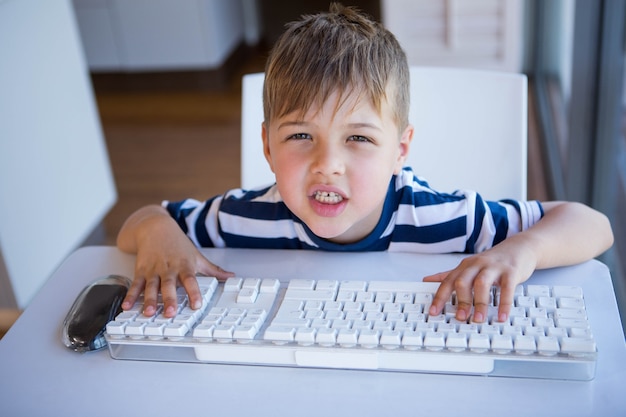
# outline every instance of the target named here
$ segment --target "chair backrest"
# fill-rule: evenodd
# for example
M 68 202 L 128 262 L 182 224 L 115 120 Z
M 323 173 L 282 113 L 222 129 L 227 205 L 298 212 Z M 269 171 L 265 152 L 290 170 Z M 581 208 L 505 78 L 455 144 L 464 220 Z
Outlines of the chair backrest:
M 416 174 L 426 179 L 432 187 L 440 191 L 449 192 L 459 189 L 473 189 L 489 200 L 508 198 L 526 200 L 527 166 L 527 79 L 523 74 L 518 74 L 451 68 L 411 67 L 411 103 L 409 121 L 415 128 L 414 138 L 406 165 L 411 166 Z M 245 75 L 243 79 L 241 185 L 245 189 L 274 182 L 274 177 L 262 154 L 261 125 L 263 121 L 262 95 L 263 73 Z

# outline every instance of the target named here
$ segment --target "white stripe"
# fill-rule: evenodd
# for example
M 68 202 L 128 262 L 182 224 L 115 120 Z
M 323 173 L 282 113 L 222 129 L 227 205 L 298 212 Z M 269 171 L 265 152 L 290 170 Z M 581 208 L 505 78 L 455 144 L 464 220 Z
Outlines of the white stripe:
M 464 235 L 456 238 L 444 241 L 432 243 L 401 242 L 391 242 L 388 249 L 391 252 L 400 252 L 423 253 L 443 253 L 462 252 L 465 250 L 466 240 Z
M 401 225 L 429 226 L 438 224 L 444 221 L 448 221 L 467 215 L 467 200 L 460 200 L 434 205 L 429 205 L 416 207 L 408 204 L 402 204 L 398 207 L 397 214 L 396 224 Z
M 294 223 L 291 219 L 283 220 L 261 220 L 223 213 L 219 213 L 219 218 L 222 231 L 226 233 L 243 236 L 248 236 L 262 238 L 286 238 L 291 239 L 299 237 L 294 228 Z
M 506 209 L 509 225 L 508 231 L 506 237 L 507 238 L 522 231 L 522 221 L 520 215 L 516 210 L 515 206 L 507 204 L 501 204 Z
M 218 218 L 219 208 L 224 197 L 217 197 L 213 202 L 206 216 L 204 225 L 205 225 L 208 234 L 215 247 L 225 247 L 226 244 L 220 235 L 219 231 Z

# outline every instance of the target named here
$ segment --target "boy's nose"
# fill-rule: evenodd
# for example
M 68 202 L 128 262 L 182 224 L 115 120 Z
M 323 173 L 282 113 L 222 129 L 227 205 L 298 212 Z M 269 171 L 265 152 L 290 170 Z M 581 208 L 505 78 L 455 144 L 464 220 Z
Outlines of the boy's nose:
M 312 172 L 328 176 L 335 175 L 341 175 L 345 173 L 345 166 L 343 158 L 341 154 L 341 150 L 329 145 L 319 145 L 314 154 L 314 159 L 312 165 Z

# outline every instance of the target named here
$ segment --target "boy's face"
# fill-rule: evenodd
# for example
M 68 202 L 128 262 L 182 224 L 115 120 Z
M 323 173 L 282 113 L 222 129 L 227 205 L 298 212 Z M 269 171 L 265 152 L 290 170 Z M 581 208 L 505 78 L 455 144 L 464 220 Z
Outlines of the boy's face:
M 298 112 L 270 120 L 269 126 L 263 126 L 264 153 L 276 178 L 279 191 L 289 209 L 304 222 L 318 236 L 337 243 L 348 243 L 357 241 L 368 235 L 378 223 L 392 174 L 400 172 L 409 149 L 413 131 L 412 125 L 400 132 L 392 117 L 390 105 L 383 99 L 380 115 L 368 99 L 359 99 L 354 93 L 337 109 L 338 94 L 334 93 L 320 108 L 312 108 L 303 116 Z

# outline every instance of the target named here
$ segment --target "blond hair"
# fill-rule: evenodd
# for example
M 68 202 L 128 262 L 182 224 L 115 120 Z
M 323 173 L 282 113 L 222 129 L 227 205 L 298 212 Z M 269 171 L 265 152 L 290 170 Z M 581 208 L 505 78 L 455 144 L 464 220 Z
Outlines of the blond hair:
M 380 114 L 382 100 L 387 100 L 391 106 L 394 120 L 401 131 L 408 125 L 409 91 L 409 72 L 406 56 L 395 37 L 380 24 L 351 8 L 335 3 L 330 5 L 330 11 L 313 15 L 304 15 L 301 20 L 290 23 L 273 48 L 266 64 L 263 97 L 265 122 L 269 123 L 271 118 L 284 116 L 295 111 L 301 111 L 303 115 L 312 106 L 320 107 L 336 90 L 344 101 L 352 92 L 366 96 Z

